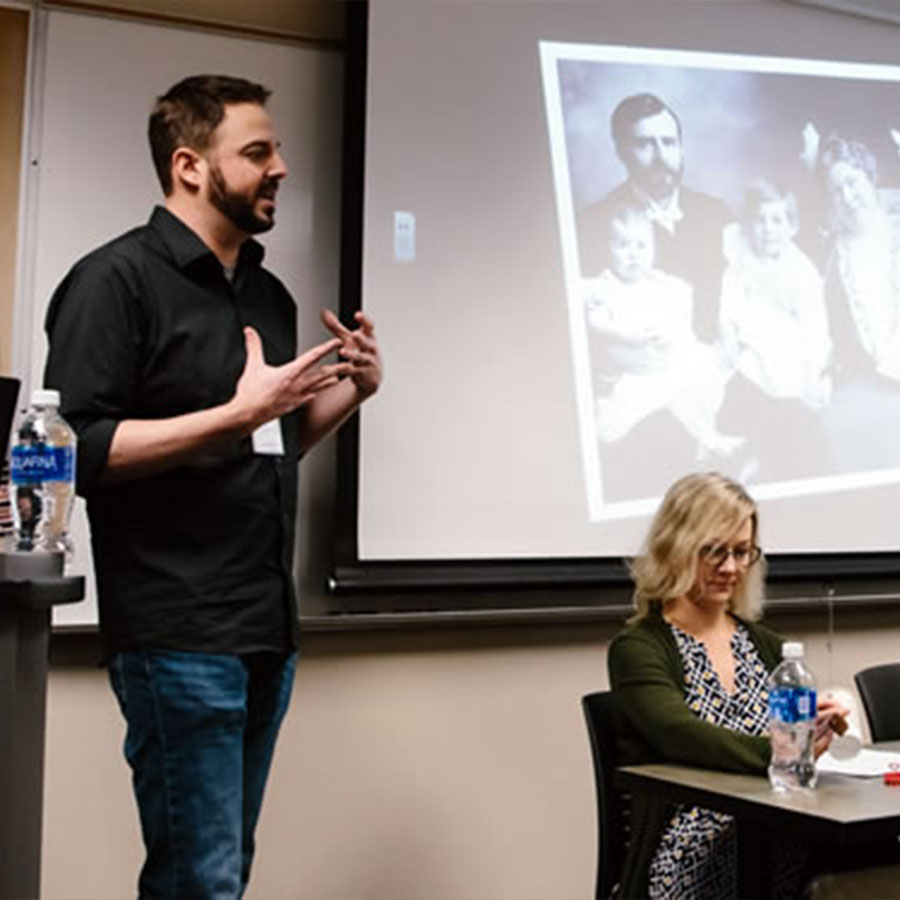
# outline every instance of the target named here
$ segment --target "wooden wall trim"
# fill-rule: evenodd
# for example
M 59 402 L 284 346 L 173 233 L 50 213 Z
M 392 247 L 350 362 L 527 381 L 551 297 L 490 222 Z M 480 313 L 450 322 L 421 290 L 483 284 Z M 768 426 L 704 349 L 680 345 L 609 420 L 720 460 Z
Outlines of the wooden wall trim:
M 252 12 L 246 19 L 229 16 L 226 9 L 216 11 L 215 4 L 205 6 L 203 12 L 192 12 L 196 8 L 181 4 L 186 12 L 176 11 L 160 0 L 61 0 L 41 0 L 41 8 L 62 9 L 140 20 L 163 25 L 209 29 L 239 35 L 311 46 L 320 49 L 344 51 L 344 0 L 296 0 L 294 9 L 307 11 L 303 15 L 286 17 L 277 25 L 270 24 L 273 16 L 261 17 L 258 11 L 264 8 L 258 2 L 241 7 Z
M 12 374 L 12 351 L 18 215 L 28 51 L 29 11 L 0 5 L 0 373 Z

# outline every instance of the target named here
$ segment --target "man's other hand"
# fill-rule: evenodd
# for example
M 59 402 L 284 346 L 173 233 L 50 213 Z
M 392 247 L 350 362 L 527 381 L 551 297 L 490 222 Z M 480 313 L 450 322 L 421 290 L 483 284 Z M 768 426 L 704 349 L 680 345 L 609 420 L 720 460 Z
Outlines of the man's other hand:
M 383 366 L 375 334 L 374 321 L 361 311 L 357 311 L 354 317 L 359 327 L 352 331 L 342 324 L 331 310 L 323 310 L 321 316 L 323 323 L 335 336 L 340 343 L 339 355 L 353 366 L 348 375 L 353 381 L 361 398 L 364 399 L 377 391 L 381 384 L 383 376 Z

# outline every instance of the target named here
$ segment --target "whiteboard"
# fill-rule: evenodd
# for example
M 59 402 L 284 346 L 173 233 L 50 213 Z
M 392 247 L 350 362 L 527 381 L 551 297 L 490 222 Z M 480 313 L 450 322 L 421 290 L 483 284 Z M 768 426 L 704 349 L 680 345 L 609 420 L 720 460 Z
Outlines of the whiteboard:
M 299 327 L 302 348 L 324 339 L 317 315 L 321 306 L 337 307 L 343 57 L 333 50 L 52 9 L 40 13 L 34 56 L 29 128 L 29 168 L 25 199 L 24 251 L 20 256 L 17 334 L 32 336 L 16 360 L 16 370 L 26 375 L 26 391 L 41 384 L 47 348 L 42 325 L 52 291 L 77 259 L 120 233 L 146 221 L 153 206 L 162 200 L 146 141 L 147 117 L 155 98 L 184 76 L 218 72 L 259 81 L 274 91 L 270 103 L 289 173 L 279 192 L 278 225 L 261 239 L 267 248 L 266 265 L 282 279 L 300 305 Z M 89 587 L 85 603 L 54 609 L 54 625 L 73 626 L 96 624 L 97 612 L 88 529 L 82 501 L 78 500 L 71 529 L 77 551 L 68 572 L 87 576 Z

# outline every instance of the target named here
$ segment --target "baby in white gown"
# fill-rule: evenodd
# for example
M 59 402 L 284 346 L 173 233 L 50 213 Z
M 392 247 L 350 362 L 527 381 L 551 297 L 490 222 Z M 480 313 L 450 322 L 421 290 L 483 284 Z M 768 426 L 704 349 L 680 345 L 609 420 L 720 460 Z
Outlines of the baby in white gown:
M 613 442 L 625 437 L 637 424 L 656 411 L 668 409 L 696 441 L 698 458 L 731 455 L 744 439 L 723 434 L 716 426 L 716 418 L 722 403 L 727 376 L 717 349 L 696 339 L 692 328 L 693 310 L 692 287 L 683 280 L 654 268 L 655 247 L 652 223 L 641 210 L 625 206 L 613 211 L 609 220 L 608 243 L 609 264 L 599 276 L 585 281 L 585 311 L 596 394 L 595 409 L 596 430 L 600 441 Z

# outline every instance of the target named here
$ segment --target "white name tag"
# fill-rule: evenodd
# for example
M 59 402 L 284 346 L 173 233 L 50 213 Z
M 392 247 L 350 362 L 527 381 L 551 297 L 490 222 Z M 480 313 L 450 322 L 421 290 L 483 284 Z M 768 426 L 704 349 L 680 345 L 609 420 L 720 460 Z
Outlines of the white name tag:
M 284 447 L 280 419 L 276 418 L 258 427 L 252 434 L 252 444 L 255 453 L 262 455 L 284 455 Z

